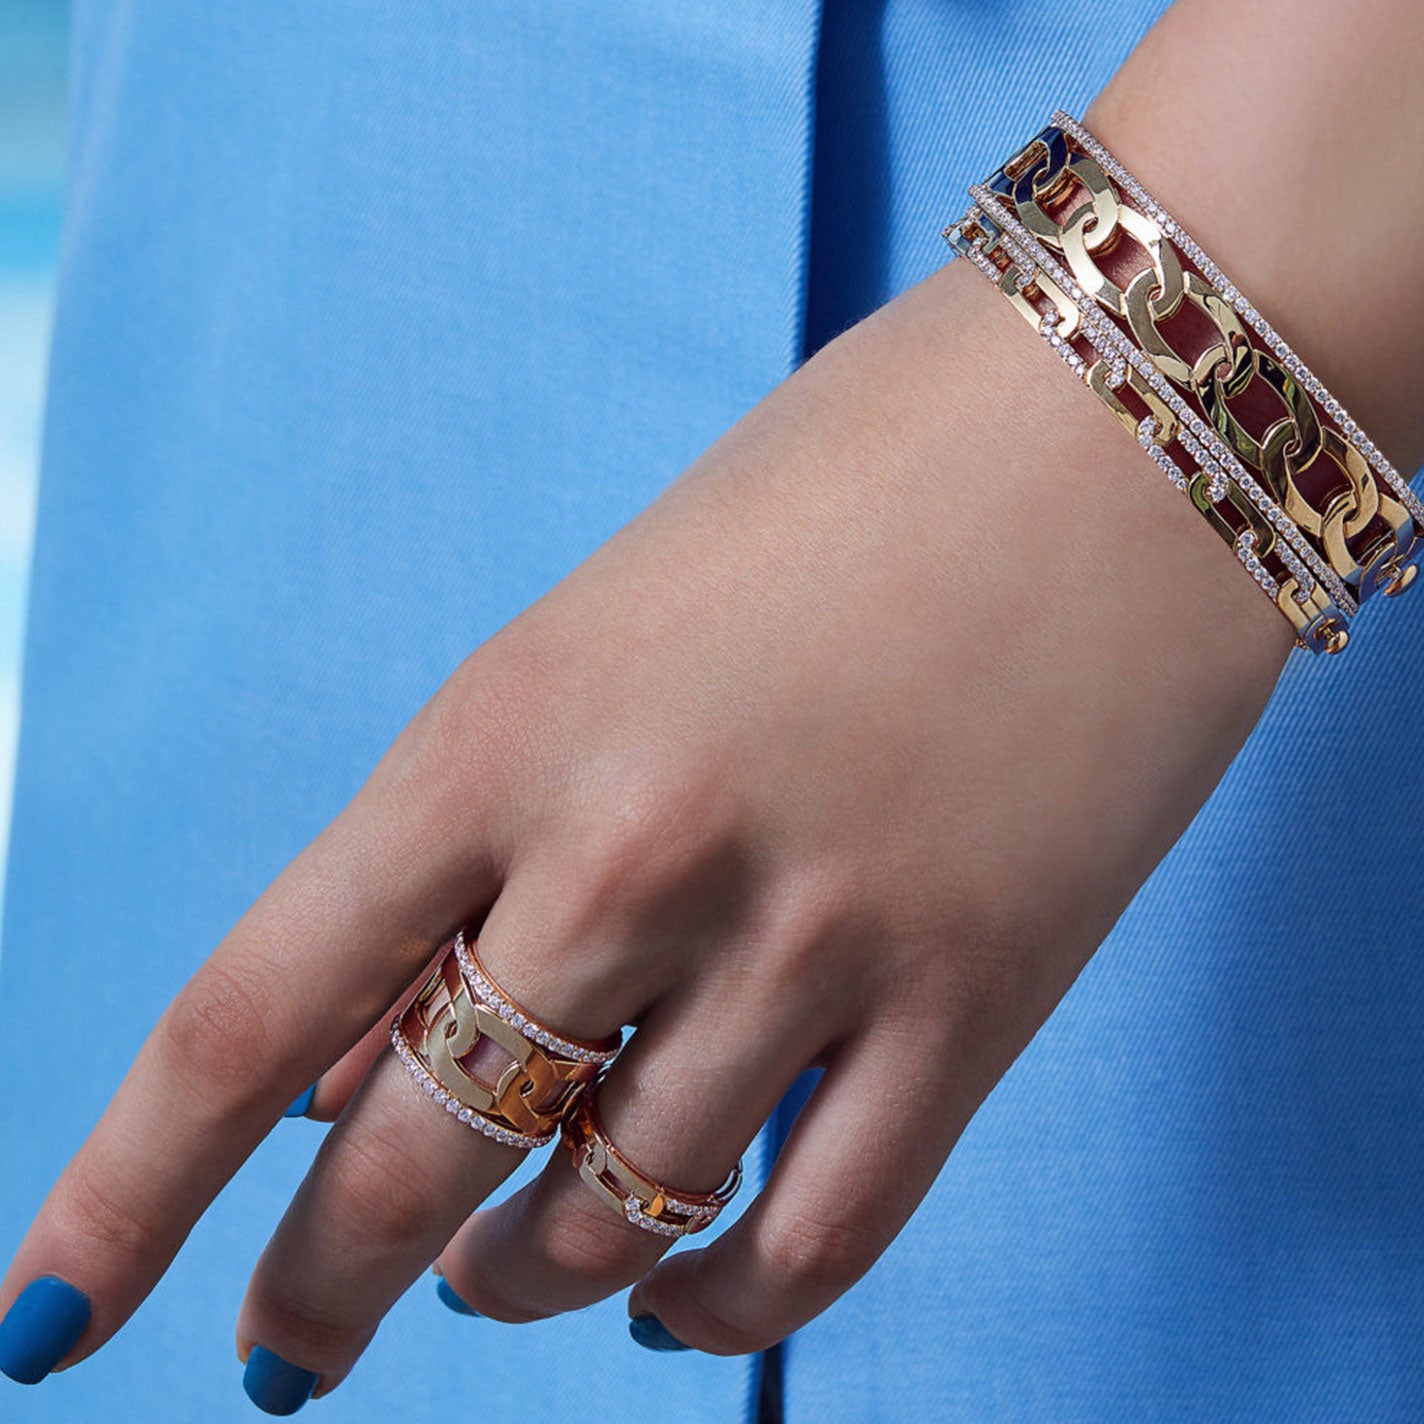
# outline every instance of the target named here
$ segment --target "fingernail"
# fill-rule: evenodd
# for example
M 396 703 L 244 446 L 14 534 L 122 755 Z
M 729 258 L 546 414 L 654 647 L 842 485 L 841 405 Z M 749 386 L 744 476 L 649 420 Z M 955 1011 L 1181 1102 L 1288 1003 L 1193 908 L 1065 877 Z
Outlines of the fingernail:
M 19 1384 L 37 1384 L 66 1356 L 79 1340 L 91 1316 L 90 1301 L 83 1292 L 56 1276 L 45 1275 L 30 1282 L 17 1297 L 0 1323 L 0 1371 Z
M 631 1317 L 629 1324 L 629 1333 L 635 1342 L 647 1349 L 663 1352 L 682 1351 L 690 1348 L 671 1334 L 656 1316 L 648 1314 Z
M 479 1312 L 468 1305 L 456 1292 L 442 1275 L 437 1281 L 436 1292 L 439 1298 L 451 1311 L 467 1316 L 479 1316 Z
M 290 1118 L 305 1117 L 313 1101 L 316 1085 L 312 1085 L 294 1101 L 283 1114 L 284 1118 Z
M 270 1415 L 289 1415 L 298 1411 L 310 1398 L 319 1378 L 317 1373 L 297 1367 L 261 1346 L 255 1346 L 249 1355 L 243 1378 L 243 1387 L 254 1404 Z

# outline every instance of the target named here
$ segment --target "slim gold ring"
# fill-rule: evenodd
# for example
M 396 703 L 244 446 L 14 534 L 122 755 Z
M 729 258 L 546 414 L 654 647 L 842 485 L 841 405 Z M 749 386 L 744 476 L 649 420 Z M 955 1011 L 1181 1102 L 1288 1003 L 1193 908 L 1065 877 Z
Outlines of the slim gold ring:
M 590 1085 L 565 1113 L 560 1130 L 581 1178 L 606 1199 L 631 1223 L 660 1235 L 678 1237 L 705 1229 L 737 1192 L 743 1179 L 740 1159 L 716 1191 L 703 1193 L 675 1191 L 645 1173 L 614 1145 L 604 1129 L 597 1110 L 595 1089 Z

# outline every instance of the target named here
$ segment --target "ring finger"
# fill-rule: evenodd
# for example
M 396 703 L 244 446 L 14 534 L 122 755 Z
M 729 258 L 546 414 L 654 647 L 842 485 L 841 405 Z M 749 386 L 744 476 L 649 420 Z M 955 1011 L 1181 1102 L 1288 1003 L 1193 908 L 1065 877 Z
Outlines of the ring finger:
M 598 1086 L 596 1102 L 603 1137 L 647 1178 L 675 1197 L 713 1192 L 723 1182 L 797 1076 L 825 1045 L 805 1038 L 806 1008 L 770 1004 L 754 985 L 723 982 L 733 976 L 710 975 L 685 996 L 668 998 L 653 1012 Z M 618 1203 L 584 1179 L 567 1150 L 560 1150 L 531 1182 L 499 1205 L 474 1213 L 444 1251 L 436 1265 L 459 1300 L 472 1311 L 509 1322 L 524 1322 L 587 1306 L 641 1279 L 676 1239 L 628 1220 Z

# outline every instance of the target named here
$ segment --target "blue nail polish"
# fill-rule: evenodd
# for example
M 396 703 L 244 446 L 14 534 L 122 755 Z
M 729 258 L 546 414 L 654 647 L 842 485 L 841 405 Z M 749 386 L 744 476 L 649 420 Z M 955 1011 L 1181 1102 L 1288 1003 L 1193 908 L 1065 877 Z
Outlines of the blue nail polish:
M 317 1373 L 297 1367 L 261 1346 L 256 1346 L 250 1351 L 243 1378 L 243 1387 L 254 1404 L 270 1415 L 289 1415 L 298 1411 L 310 1398 L 319 1378 Z
M 83 1292 L 56 1276 L 46 1275 L 31 1281 L 17 1297 L 0 1323 L 0 1371 L 19 1384 L 38 1384 L 73 1349 L 92 1316 L 89 1299 Z
M 656 1316 L 648 1314 L 633 1317 L 629 1323 L 629 1332 L 634 1341 L 645 1348 L 661 1352 L 683 1351 L 690 1348 L 671 1334 Z
M 294 1101 L 283 1114 L 284 1118 L 292 1118 L 305 1117 L 313 1101 L 316 1085 L 312 1085 Z
M 436 1292 L 442 1303 L 452 1311 L 467 1316 L 479 1316 L 480 1313 L 471 1307 L 458 1295 L 442 1275 L 437 1281 Z

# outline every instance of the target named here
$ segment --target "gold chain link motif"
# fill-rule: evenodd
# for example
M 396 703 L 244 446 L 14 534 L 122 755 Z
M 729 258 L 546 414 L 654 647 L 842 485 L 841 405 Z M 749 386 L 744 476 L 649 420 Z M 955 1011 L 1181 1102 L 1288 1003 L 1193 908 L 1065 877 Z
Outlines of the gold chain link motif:
M 1238 314 L 1234 287 L 1230 298 L 1200 272 L 1155 217 L 1139 209 L 1080 141 L 1056 122 L 1045 127 L 986 180 L 984 187 L 1001 198 L 1043 245 L 1063 257 L 1071 274 L 1090 297 L 1128 330 L 1161 373 L 1190 396 L 1232 451 L 1254 471 L 1361 603 L 1377 591 L 1395 595 L 1413 584 L 1424 509 L 1405 484 L 1380 478 L 1362 450 L 1363 431 L 1347 439 L 1321 401 Z M 1122 284 L 1102 268 L 1100 258 L 1130 240 L 1148 260 Z M 1266 425 L 1254 434 L 1231 407 L 1254 402 Z M 1185 305 L 1200 316 L 1185 338 L 1178 317 Z
M 1033 233 L 979 184 L 972 190 L 988 210 L 976 203 L 945 235 L 955 250 L 969 257 L 1024 318 L 1042 334 L 1188 497 L 1294 628 L 1299 646 L 1314 652 L 1338 652 L 1346 646 L 1345 613 L 1357 609 L 1344 586 L 1291 525 L 1284 511 L 1238 462 L 1203 416 L 1193 411 L 1120 327 L 1111 321 L 1039 243 Z M 1180 464 L 1167 450 L 1175 441 L 1186 457 Z M 1124 397 L 1129 395 L 1143 413 L 1131 409 Z M 1045 312 L 1031 294 L 1050 303 Z M 1089 358 L 1077 348 L 1080 341 L 1088 345 Z
M 970 185 L 971 208 L 943 234 L 1045 338 L 1186 495 L 1292 625 L 1299 646 L 1314 652 L 1338 653 L 1348 644 L 1347 620 L 1376 592 L 1395 597 L 1415 583 L 1424 542 L 1424 503 L 1338 401 L 1179 223 L 1078 120 L 1062 109 L 981 184 Z
M 1226 275 L 1202 247 L 1120 161 L 1100 141 L 1064 109 L 1058 109 L 1050 121 L 1064 130 L 1081 150 L 1091 155 L 1133 200 L 1137 208 L 1153 219 L 1253 330 L 1287 373 L 1315 397 L 1336 431 L 1367 461 L 1388 490 L 1409 512 L 1417 537 L 1424 538 L 1424 502 L 1333 394 Z M 1389 595 L 1397 594 L 1412 584 L 1415 575 L 1403 565 L 1395 582 L 1383 589 Z
M 566 1041 L 526 1017 L 488 979 L 461 932 L 414 999 L 391 1023 L 394 1050 L 424 1088 L 461 1121 L 508 1146 L 533 1147 L 547 1144 L 557 1134 L 560 1117 L 617 1052 L 617 1044 L 587 1045 Z
M 434 1073 L 464 1104 L 503 1121 L 516 1131 L 535 1137 L 548 1131 L 550 1122 L 559 1118 L 579 1077 L 568 1063 L 556 1060 L 471 996 L 453 959 L 447 959 L 419 996 L 415 1012 L 426 1021 L 426 1049 Z M 508 1058 L 493 1071 L 485 1070 L 486 1081 L 481 1080 L 479 1069 L 469 1070 L 463 1061 L 482 1038 L 496 1043 Z M 597 1071 L 590 1065 L 577 1065 L 585 1082 Z

